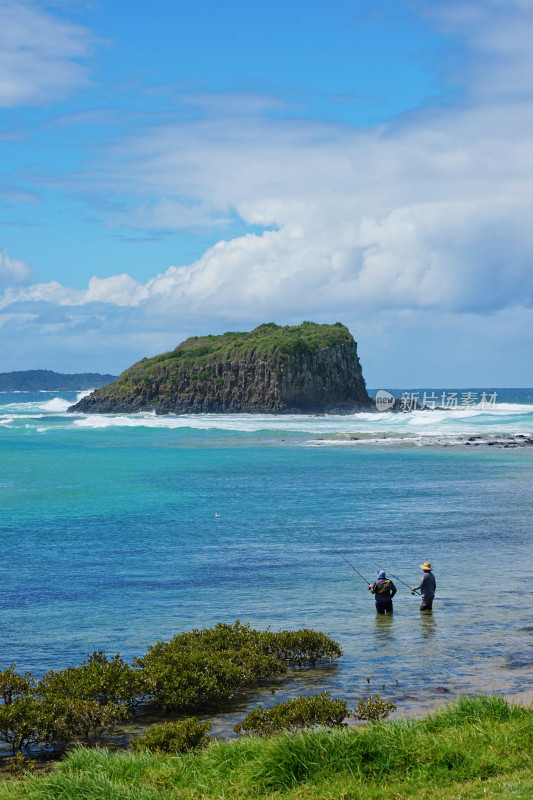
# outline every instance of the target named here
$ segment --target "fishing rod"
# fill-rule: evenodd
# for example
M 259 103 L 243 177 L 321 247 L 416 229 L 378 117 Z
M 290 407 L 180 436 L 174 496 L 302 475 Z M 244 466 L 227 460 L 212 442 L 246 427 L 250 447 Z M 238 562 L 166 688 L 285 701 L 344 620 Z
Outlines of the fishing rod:
M 413 590 L 410 585 L 405 582 L 401 579 L 393 574 L 388 570 L 385 570 L 386 573 L 397 580 L 408 588 L 410 589 L 413 594 L 419 594 L 418 590 Z
M 335 550 L 336 553 L 342 557 L 359 576 L 364 580 L 367 585 L 371 585 L 370 584 L 357 568 L 355 568 L 351 562 L 341 553 L 337 550 Z

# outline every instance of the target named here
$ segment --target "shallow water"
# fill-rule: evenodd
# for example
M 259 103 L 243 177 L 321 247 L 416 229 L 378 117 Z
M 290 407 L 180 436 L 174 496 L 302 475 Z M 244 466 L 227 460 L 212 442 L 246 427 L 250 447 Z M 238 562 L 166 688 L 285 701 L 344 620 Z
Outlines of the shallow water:
M 178 417 L 144 415 L 93 417 L 65 413 L 76 394 L 0 394 L 0 525 L 4 554 L 2 605 L 2 667 L 16 660 L 18 669 L 40 673 L 77 663 L 96 648 L 130 659 L 145 652 L 148 645 L 187 629 L 240 619 L 258 627 L 289 628 L 311 627 L 330 634 L 341 643 L 345 654 L 337 663 L 294 672 L 277 687 L 276 699 L 326 689 L 353 704 L 370 688 L 392 698 L 403 712 L 434 701 L 445 686 L 451 696 L 461 691 L 494 690 L 513 692 L 532 686 L 533 638 L 531 531 L 533 448 L 465 447 L 464 441 L 474 434 L 486 442 L 499 437 L 533 434 L 533 391 L 509 390 L 495 410 L 317 417 L 257 415 Z M 339 550 L 370 580 L 381 566 L 411 584 L 420 578 L 419 564 L 428 559 L 434 564 L 438 591 L 433 614 L 419 614 L 417 600 L 399 582 L 393 618 L 377 617 L 365 582 L 340 558 Z M 224 731 L 250 704 L 271 699 L 266 688 L 246 697 L 217 728 Z

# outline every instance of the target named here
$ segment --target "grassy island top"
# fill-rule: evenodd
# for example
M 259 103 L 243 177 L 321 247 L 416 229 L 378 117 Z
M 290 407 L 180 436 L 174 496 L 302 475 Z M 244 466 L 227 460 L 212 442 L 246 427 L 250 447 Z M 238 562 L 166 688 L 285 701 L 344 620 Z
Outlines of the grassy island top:
M 338 322 L 331 325 L 306 321 L 296 326 L 281 326 L 274 323 L 265 323 L 249 332 L 227 332 L 221 335 L 193 336 L 181 343 L 175 350 L 138 362 L 146 367 L 148 361 L 154 365 L 179 365 L 188 369 L 192 367 L 202 367 L 215 362 L 241 361 L 253 358 L 259 359 L 285 361 L 292 355 L 310 355 L 317 350 L 329 348 L 339 345 L 355 345 L 354 340 L 347 327 Z

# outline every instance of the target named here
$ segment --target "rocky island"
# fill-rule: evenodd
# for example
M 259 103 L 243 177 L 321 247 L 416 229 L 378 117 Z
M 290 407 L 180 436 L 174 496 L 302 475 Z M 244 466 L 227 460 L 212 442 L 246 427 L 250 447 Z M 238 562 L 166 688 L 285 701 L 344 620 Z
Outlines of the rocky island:
M 347 327 L 339 323 L 328 325 L 305 322 L 297 326 L 280 326 L 274 323 L 263 324 L 249 332 L 229 332 L 216 336 L 191 337 L 170 352 L 141 360 L 123 372 L 117 380 L 99 389 L 70 407 L 69 411 L 89 413 L 128 413 L 153 410 L 157 414 L 212 413 L 346 413 L 371 408 L 357 352 L 357 345 Z

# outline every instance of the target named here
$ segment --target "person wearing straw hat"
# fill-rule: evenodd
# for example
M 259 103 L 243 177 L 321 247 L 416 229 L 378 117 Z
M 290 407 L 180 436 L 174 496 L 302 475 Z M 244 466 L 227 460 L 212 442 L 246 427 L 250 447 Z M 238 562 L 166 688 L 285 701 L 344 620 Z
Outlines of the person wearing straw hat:
M 431 562 L 427 561 L 420 565 L 420 567 L 424 573 L 417 587 L 410 587 L 413 593 L 419 589 L 421 596 L 420 610 L 432 610 L 432 605 L 436 589 L 436 582 L 432 570 Z

